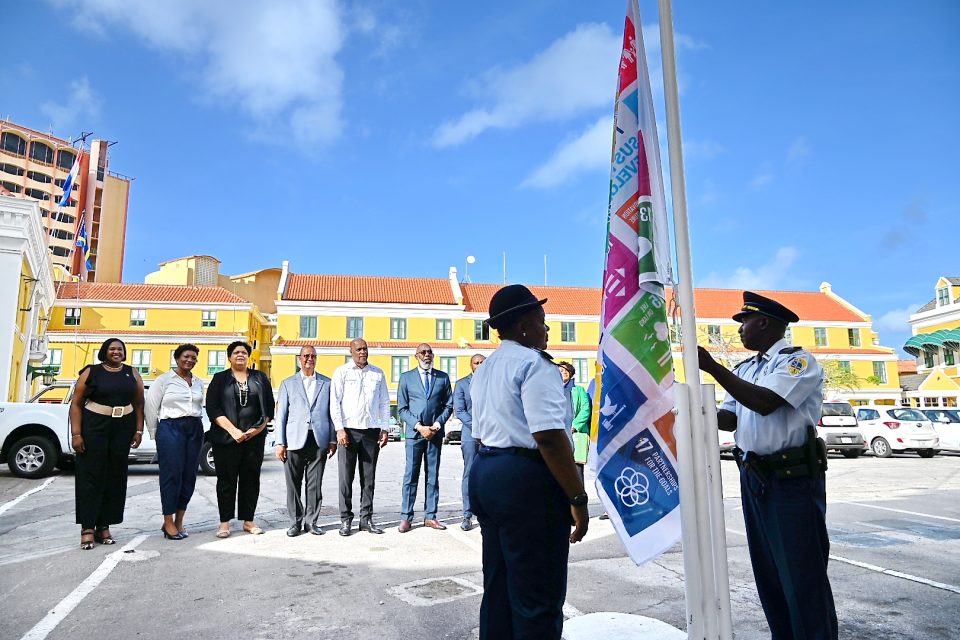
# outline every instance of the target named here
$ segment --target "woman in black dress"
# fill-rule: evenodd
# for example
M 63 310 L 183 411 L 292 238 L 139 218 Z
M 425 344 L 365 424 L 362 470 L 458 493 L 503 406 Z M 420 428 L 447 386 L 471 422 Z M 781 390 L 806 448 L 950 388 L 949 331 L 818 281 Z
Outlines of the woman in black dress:
M 71 444 L 76 453 L 75 484 L 77 523 L 81 525 L 81 550 L 92 549 L 95 541 L 105 545 L 115 544 L 109 526 L 123 521 L 126 494 L 129 450 L 140 445 L 144 424 L 144 388 L 139 373 L 124 362 L 126 355 L 125 345 L 121 340 L 110 338 L 103 343 L 97 355 L 100 364 L 87 366 L 80 372 L 70 406 Z
M 263 458 L 267 424 L 274 416 L 274 399 L 270 381 L 263 372 L 246 368 L 252 348 L 246 342 L 238 341 L 228 345 L 227 354 L 231 367 L 213 376 L 208 387 L 206 411 L 211 422 L 210 438 L 217 475 L 216 488 L 220 518 L 217 537 L 224 538 L 230 536 L 230 522 L 235 516 L 243 522 L 243 530 L 254 535 L 264 533 L 253 521 L 259 495 L 261 469 Z

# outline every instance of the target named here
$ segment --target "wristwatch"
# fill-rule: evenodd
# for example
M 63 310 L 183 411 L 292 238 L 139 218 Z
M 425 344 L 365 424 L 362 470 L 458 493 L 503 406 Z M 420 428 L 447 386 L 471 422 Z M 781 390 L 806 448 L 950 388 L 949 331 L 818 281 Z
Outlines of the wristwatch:
M 570 505 L 578 507 L 588 505 L 589 497 L 587 493 L 582 493 L 577 495 L 570 499 Z

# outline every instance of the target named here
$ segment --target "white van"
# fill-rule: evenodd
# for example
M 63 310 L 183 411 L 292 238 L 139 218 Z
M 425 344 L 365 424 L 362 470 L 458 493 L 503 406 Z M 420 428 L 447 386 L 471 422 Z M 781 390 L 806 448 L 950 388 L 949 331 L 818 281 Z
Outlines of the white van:
M 875 455 L 879 457 L 889 457 L 893 452 L 916 451 L 920 457 L 929 458 L 936 454 L 939 444 L 939 439 L 930 420 L 924 414 L 912 408 L 883 405 L 868 405 L 857 407 L 856 414 L 864 438 Z
M 848 402 L 842 401 L 826 402 L 822 403 L 821 417 L 816 426 L 817 436 L 825 443 L 826 449 L 840 452 L 844 456 L 850 458 L 856 458 L 866 451 L 867 447 L 852 406 Z

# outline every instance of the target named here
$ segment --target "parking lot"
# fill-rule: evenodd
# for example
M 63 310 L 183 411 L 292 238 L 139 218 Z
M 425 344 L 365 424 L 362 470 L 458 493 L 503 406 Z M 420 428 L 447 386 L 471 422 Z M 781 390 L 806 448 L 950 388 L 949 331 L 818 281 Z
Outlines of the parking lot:
M 348 538 L 337 537 L 336 465 L 329 465 L 324 484 L 326 535 L 287 538 L 282 469 L 275 459 L 264 464 L 258 521 L 268 531 L 263 537 L 241 534 L 238 524 L 229 540 L 213 538 L 217 520 L 213 478 L 201 477 L 186 519 L 191 538 L 176 543 L 161 538 L 156 466 L 142 465 L 131 468 L 125 523 L 112 528 L 119 545 L 79 551 L 79 527 L 74 524 L 73 475 L 65 474 L 46 480 L 20 480 L 0 465 L 0 635 L 4 638 L 298 638 L 405 638 L 423 635 L 441 638 L 475 638 L 481 577 L 479 529 L 464 533 L 454 526 L 443 532 L 418 527 L 406 534 L 396 532 L 403 465 L 402 443 L 390 443 L 383 452 L 377 474 L 376 521 L 389 527 L 382 537 L 359 532 Z M 831 456 L 828 478 L 828 521 L 832 542 L 831 575 L 843 638 L 957 638 L 960 603 L 960 455 L 941 455 L 925 460 L 911 454 L 882 459 L 870 455 L 856 459 Z M 653 617 L 682 628 L 684 620 L 682 558 L 679 545 L 645 566 L 635 567 L 625 557 L 608 522 L 593 518 L 587 539 L 572 548 L 566 613 L 572 616 L 598 611 L 617 611 Z M 734 462 L 723 460 L 733 622 L 737 638 L 769 638 L 755 591 L 745 544 Z M 441 519 L 452 525 L 460 522 L 460 448 L 446 445 L 441 466 Z M 594 499 L 591 514 L 601 513 Z

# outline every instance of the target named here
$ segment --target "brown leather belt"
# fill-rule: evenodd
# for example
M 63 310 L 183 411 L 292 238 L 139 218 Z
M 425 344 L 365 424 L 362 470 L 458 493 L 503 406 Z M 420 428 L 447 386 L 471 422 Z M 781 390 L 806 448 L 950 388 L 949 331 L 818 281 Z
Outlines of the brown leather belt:
M 85 404 L 84 408 L 94 413 L 115 418 L 121 418 L 133 412 L 133 406 L 130 404 L 124 406 L 112 407 L 88 400 Z

